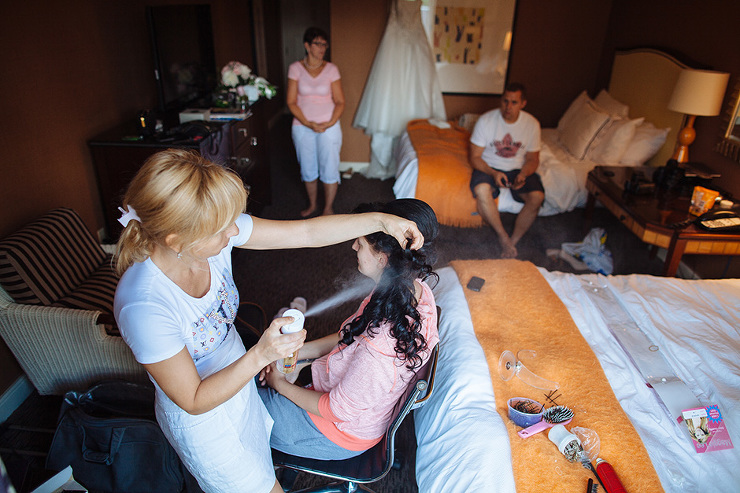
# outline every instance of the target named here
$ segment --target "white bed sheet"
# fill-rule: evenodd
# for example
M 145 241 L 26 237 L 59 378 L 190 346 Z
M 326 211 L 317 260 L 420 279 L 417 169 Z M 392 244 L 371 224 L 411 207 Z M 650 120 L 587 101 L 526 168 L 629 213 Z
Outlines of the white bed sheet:
M 605 277 L 597 274 L 577 275 L 539 270 L 566 306 L 579 329 L 597 356 L 615 394 L 643 441 L 666 492 L 740 492 L 740 280 L 685 280 L 639 275 Z M 696 454 L 686 431 L 674 423 L 611 333 L 604 319 L 582 287 L 584 281 L 607 287 L 638 326 L 663 353 L 677 375 L 691 390 L 702 405 L 718 404 L 728 429 L 735 449 Z
M 539 270 L 566 306 L 579 329 L 594 351 L 618 399 L 644 443 L 665 491 L 671 493 L 706 491 L 727 493 L 740 491 L 740 280 L 685 280 L 639 275 L 605 277 L 597 274 L 576 275 Z M 463 290 L 453 269 L 446 267 L 439 270 L 440 282 L 434 289 L 437 304 L 443 309 L 440 324 L 440 358 L 434 395 L 426 405 L 415 411 L 414 419 L 418 444 L 416 470 L 419 492 L 509 492 L 515 490 L 508 436 L 501 417 L 497 413 L 487 362 L 475 335 Z M 675 372 L 694 392 L 702 405 L 717 404 L 721 410 L 735 448 L 702 454 L 695 453 L 687 432 L 673 422 L 614 337 L 582 285 L 589 282 L 609 289 L 640 328 L 666 355 Z M 616 471 L 625 475 L 630 471 Z
M 538 172 L 542 179 L 545 190 L 545 201 L 539 212 L 539 216 L 547 216 L 569 211 L 579 207 L 585 206 L 588 193 L 585 187 L 587 175 L 598 163 L 586 160 L 577 160 L 564 149 L 559 143 L 556 129 L 547 128 L 542 130 L 542 142 Z M 404 132 L 394 150 L 394 158 L 397 164 L 396 179 L 393 187 L 395 198 L 414 198 L 418 176 L 418 159 L 407 132 Z M 499 197 L 499 208 L 500 212 L 518 213 L 524 205 L 513 199 L 508 189 L 503 189 Z
M 442 310 L 439 324 L 440 352 L 434 392 L 427 404 L 413 412 L 417 439 L 416 474 L 419 492 L 429 493 L 515 492 L 508 435 L 502 419 L 496 410 L 493 389 L 485 356 L 475 335 L 467 303 L 456 273 L 450 266 L 437 270 L 440 277 L 439 283 L 433 288 L 436 303 Z

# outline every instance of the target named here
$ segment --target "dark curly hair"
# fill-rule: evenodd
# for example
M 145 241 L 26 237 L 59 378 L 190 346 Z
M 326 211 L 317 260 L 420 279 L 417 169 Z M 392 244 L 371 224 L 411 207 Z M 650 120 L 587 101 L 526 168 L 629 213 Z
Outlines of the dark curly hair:
M 436 259 L 433 243 L 439 232 L 439 227 L 435 213 L 427 203 L 416 199 L 398 199 L 385 204 L 376 203 L 362 204 L 355 209 L 355 213 L 370 212 L 381 212 L 395 215 L 414 221 L 424 237 L 424 246 L 417 250 L 412 250 L 405 244 L 403 248 L 394 237 L 381 232 L 376 232 L 365 237 L 369 244 L 375 251 L 385 253 L 388 258 L 388 262 L 374 291 L 363 313 L 346 324 L 341 330 L 341 343 L 348 345 L 354 343 L 354 338 L 366 331 L 371 338 L 376 334 L 380 325 L 387 321 L 391 325 L 390 333 L 396 340 L 395 351 L 400 360 L 407 361 L 407 369 L 412 370 L 421 366 L 422 360 L 418 353 L 427 348 L 427 342 L 421 332 L 421 318 L 417 308 L 414 285 L 414 280 L 432 278 L 438 281 L 438 276 L 433 270 L 433 265 Z

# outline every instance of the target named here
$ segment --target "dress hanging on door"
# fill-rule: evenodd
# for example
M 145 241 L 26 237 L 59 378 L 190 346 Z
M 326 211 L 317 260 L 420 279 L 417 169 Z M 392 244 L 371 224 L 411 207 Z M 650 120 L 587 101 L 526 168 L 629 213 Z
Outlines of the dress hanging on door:
M 353 123 L 354 127 L 363 129 L 371 138 L 371 160 L 369 168 L 365 173 L 367 177 L 384 179 L 394 176 L 396 164 L 391 157 L 394 145 L 405 129 L 409 120 L 420 118 L 446 119 L 442 95 L 431 48 L 421 21 L 421 0 L 393 0 L 387 26 L 377 52 Z

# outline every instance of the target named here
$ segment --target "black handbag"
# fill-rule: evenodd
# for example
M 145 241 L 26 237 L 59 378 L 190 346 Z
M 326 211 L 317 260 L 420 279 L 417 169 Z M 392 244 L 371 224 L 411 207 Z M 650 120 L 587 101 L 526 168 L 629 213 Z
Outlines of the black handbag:
M 59 421 L 47 458 L 47 469 L 59 471 L 71 464 L 75 480 L 92 492 L 126 493 L 200 491 L 192 477 L 186 469 L 158 426 L 154 414 L 154 387 L 150 385 L 120 381 L 106 381 L 95 385 L 83 393 L 71 391 L 66 394 L 61 408 Z

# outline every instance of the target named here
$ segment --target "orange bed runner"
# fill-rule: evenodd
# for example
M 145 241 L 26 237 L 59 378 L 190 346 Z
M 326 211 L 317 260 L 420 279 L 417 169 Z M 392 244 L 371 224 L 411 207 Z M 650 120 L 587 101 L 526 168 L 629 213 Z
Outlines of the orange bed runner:
M 431 124 L 425 119 L 411 120 L 407 125 L 407 131 L 418 158 L 418 176 L 415 197 L 428 203 L 435 212 L 440 223 L 451 226 L 466 227 L 478 227 L 484 224 L 477 212 L 476 203 L 469 188 L 472 169 L 468 163 L 468 144 L 470 135 L 467 131 L 453 123 L 449 129 L 443 129 Z
M 576 414 L 566 428 L 583 427 L 595 431 L 600 439 L 600 456 L 611 464 L 628 492 L 659 492 L 663 489 L 642 441 L 617 400 L 596 357 L 576 326 L 566 308 L 534 265 L 529 262 L 514 260 L 451 261 L 463 287 L 473 275 L 486 279 L 480 293 L 464 289 L 477 337 L 487 357 L 495 394 L 496 406 L 506 425 L 510 438 L 514 475 L 518 492 L 584 492 L 589 477 L 595 479 L 592 473 L 577 463 L 569 463 L 548 437 L 547 430 L 523 440 L 516 433 L 521 429 L 508 419 L 507 400 L 512 397 L 526 397 L 550 406 L 546 399 L 546 392 L 527 385 L 516 376 L 507 382 L 500 378 L 498 369 L 499 359 L 503 351 L 536 350 L 536 358 L 521 359 L 527 368 L 541 377 L 559 382 L 560 388 L 553 396 L 557 404 L 569 406 Z

